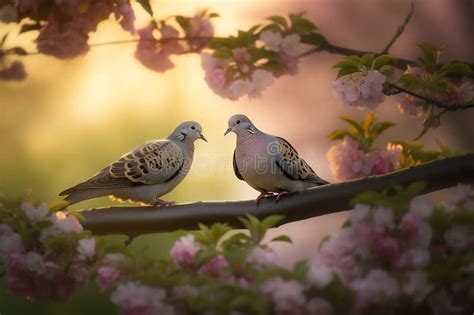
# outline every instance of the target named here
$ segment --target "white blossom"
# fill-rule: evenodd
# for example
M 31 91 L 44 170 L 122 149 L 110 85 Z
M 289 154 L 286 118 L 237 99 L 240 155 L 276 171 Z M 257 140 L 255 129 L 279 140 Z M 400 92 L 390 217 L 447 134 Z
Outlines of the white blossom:
M 301 39 L 299 35 L 297 34 L 292 34 L 284 37 L 281 43 L 281 48 L 282 52 L 289 56 L 294 57 L 295 57 L 301 54 L 301 48 L 300 43 L 301 45 Z
M 372 303 L 383 303 L 394 299 L 398 297 L 399 293 L 399 287 L 398 282 L 384 271 L 380 269 L 372 269 L 365 278 L 360 278 L 353 281 L 352 285 L 353 289 L 355 289 L 359 295 L 363 296 L 366 300 Z
M 233 96 L 233 97 L 238 98 L 242 96 L 246 95 L 250 93 L 254 90 L 254 83 L 247 79 L 238 79 L 230 84 L 228 89 Z
M 416 271 L 408 273 L 408 281 L 402 284 L 402 291 L 406 294 L 414 299 L 415 303 L 421 303 L 425 297 L 433 290 L 433 286 L 429 283 L 427 274 L 421 271 Z
M 309 279 L 312 284 L 319 288 L 322 288 L 326 286 L 330 283 L 333 278 L 333 271 L 329 268 L 323 265 L 317 265 L 313 264 L 310 268 L 308 276 Z
M 266 50 L 268 50 L 278 52 L 280 51 L 280 45 L 282 42 L 282 37 L 280 33 L 271 31 L 270 30 L 266 30 L 260 34 L 260 40 L 263 41 Z
M 96 248 L 96 242 L 95 238 L 91 237 L 89 238 L 85 238 L 80 240 L 78 244 L 77 251 L 79 255 L 79 258 L 85 260 L 93 258 L 95 256 Z
M 379 207 L 374 210 L 373 217 L 373 223 L 376 231 L 382 232 L 383 231 L 388 228 L 388 229 L 392 229 L 394 226 L 394 218 L 392 210 L 388 208 L 383 207 Z
M 35 223 L 40 221 L 46 218 L 49 212 L 49 210 L 48 206 L 44 203 L 40 204 L 38 207 L 34 207 L 30 202 L 23 201 L 20 207 L 21 209 L 26 215 L 31 223 Z

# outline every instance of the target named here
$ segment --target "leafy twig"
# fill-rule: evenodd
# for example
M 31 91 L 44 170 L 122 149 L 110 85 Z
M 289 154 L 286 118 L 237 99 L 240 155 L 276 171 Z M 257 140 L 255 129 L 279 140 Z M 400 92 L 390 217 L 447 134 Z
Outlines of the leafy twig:
M 438 108 L 444 109 L 448 111 L 454 111 L 466 109 L 470 108 L 474 108 L 474 103 L 470 103 L 460 104 L 457 103 L 449 104 L 438 101 L 422 95 L 407 89 L 399 86 L 393 83 L 386 83 L 390 88 L 395 90 L 399 92 L 395 92 L 389 91 L 391 92 L 384 91 L 385 95 L 390 95 L 397 94 L 401 92 L 406 93 L 422 100 Z

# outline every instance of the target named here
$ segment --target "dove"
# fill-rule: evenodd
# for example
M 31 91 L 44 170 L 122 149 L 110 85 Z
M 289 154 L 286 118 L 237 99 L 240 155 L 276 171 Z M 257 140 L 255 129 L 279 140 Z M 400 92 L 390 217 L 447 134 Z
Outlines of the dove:
M 302 159 L 292 145 L 287 141 L 282 138 L 265 133 L 256 128 L 249 118 L 242 114 L 238 114 L 231 117 L 228 122 L 228 128 L 224 135 L 234 131 L 237 137 L 236 146 L 233 157 L 233 168 L 237 178 L 246 182 L 253 188 L 261 193 L 256 199 L 257 205 L 261 199 L 272 197 L 277 193 L 277 201 L 283 196 L 290 193 L 321 185 L 329 184 L 330 183 L 320 178 L 308 164 L 305 160 Z
M 158 198 L 172 190 L 182 181 L 189 171 L 193 160 L 194 148 L 194 142 L 198 139 L 207 140 L 203 134 L 201 125 L 194 121 L 186 121 L 177 126 L 167 139 L 147 141 L 105 167 L 91 178 L 60 193 L 60 196 L 68 195 L 65 199 L 72 204 L 85 200 L 105 196 L 112 196 L 118 199 L 127 200 L 160 206 L 169 206 L 175 203 Z

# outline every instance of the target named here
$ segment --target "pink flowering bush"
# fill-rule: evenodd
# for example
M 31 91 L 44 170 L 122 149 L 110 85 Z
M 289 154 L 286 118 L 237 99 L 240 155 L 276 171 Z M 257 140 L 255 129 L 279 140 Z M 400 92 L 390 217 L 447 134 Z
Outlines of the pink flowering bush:
M 41 300 L 49 299 L 65 301 L 84 288 L 88 283 L 96 254 L 95 239 L 90 237 L 90 233 L 83 229 L 77 218 L 73 215 L 51 209 L 45 204 L 35 205 L 28 201 L 24 201 L 18 208 L 5 202 L 0 203 L 0 257 L 3 262 L 5 270 L 5 283 L 10 292 L 30 299 Z
M 271 243 L 277 241 L 292 242 L 287 236 L 280 236 L 265 242 L 266 231 L 280 222 L 283 216 L 271 216 L 261 221 L 252 216 L 240 219 L 247 231 L 230 233 L 231 228 L 227 224 L 201 225 L 199 231 L 179 237 L 171 248 L 169 257 L 160 258 L 132 253 L 125 245 L 112 242 L 106 237 L 94 238 L 82 228 L 75 216 L 51 209 L 46 204 L 34 205 L 27 201 L 18 206 L 2 203 L 0 214 L 0 257 L 5 269 L 4 280 L 12 293 L 33 299 L 66 300 L 85 287 L 89 279 L 94 278 L 102 293 L 110 297 L 110 301 L 125 315 L 174 314 L 324 314 L 378 314 L 382 312 L 397 314 L 463 314 L 472 309 L 474 298 L 474 194 L 470 186 L 459 186 L 451 190 L 449 201 L 436 205 L 416 197 L 423 188 L 423 183 L 415 183 L 406 188 L 395 187 L 385 193 L 369 192 L 360 194 L 352 201 L 353 209 L 341 230 L 325 238 L 320 245 L 318 254 L 309 261 L 300 261 L 291 268 L 283 267 Z

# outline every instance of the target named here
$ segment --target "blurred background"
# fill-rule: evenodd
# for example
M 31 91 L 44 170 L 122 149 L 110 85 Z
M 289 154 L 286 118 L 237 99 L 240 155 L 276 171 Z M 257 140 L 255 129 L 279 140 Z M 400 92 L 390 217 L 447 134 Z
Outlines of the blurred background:
M 254 199 L 258 194 L 243 182 L 236 179 L 232 170 L 232 155 L 235 144 L 234 136 L 223 137 L 229 116 L 238 113 L 247 114 L 262 131 L 281 136 L 290 141 L 321 177 L 333 181 L 326 155 L 330 144 L 326 137 L 329 132 L 344 125 L 336 119 L 341 115 L 350 115 L 360 119 L 368 113 L 342 105 L 333 97 L 330 82 L 337 74 L 332 67 L 341 57 L 319 52 L 300 61 L 298 76 L 282 76 L 257 100 L 232 102 L 218 97 L 206 86 L 198 55 L 174 56 L 175 68 L 165 73 L 155 73 L 140 65 L 133 57 L 134 44 L 94 47 L 86 56 L 68 61 L 37 55 L 23 58 L 30 77 L 22 83 L 0 82 L 0 192 L 10 196 L 30 194 L 44 201 L 58 199 L 57 193 L 84 180 L 121 155 L 146 140 L 166 137 L 179 122 L 186 120 L 197 120 L 202 124 L 209 143 L 197 142 L 193 168 L 182 184 L 164 199 L 180 201 Z M 158 19 L 173 14 L 193 15 L 197 9 L 209 8 L 222 16 L 213 20 L 217 36 L 233 35 L 237 29 L 248 29 L 270 15 L 307 11 L 307 15 L 333 44 L 361 50 L 379 51 L 384 48 L 409 10 L 409 0 L 367 0 L 353 1 L 335 0 L 301 1 L 158 1 L 151 1 Z M 389 53 L 396 56 L 413 59 L 417 56 L 416 42 L 423 41 L 446 46 L 442 59 L 462 59 L 474 61 L 474 19 L 474 1 L 417 0 L 412 21 Z M 0 286 L 0 311 L 2 315 L 35 313 L 40 314 L 116 314 L 115 308 L 94 287 L 65 305 L 28 302 L 11 296 Z M 344 212 L 285 225 L 271 234 L 289 234 L 294 242 L 293 246 L 279 245 L 279 249 L 287 264 L 315 255 L 321 237 L 336 230 L 347 216 Z M 446 114 L 441 127 L 428 133 L 420 142 L 434 150 L 437 137 L 456 150 L 465 152 L 474 150 L 473 111 Z M 421 129 L 421 120 L 401 115 L 391 99 L 378 109 L 378 119 L 394 120 L 399 124 L 387 132 L 380 142 L 397 139 L 411 141 Z M 147 248 L 157 255 L 166 255 L 176 234 L 140 236 L 132 246 L 137 249 Z M 115 21 L 101 23 L 98 31 L 91 36 L 90 44 L 130 38 Z M 31 42 L 35 34 L 16 35 L 19 28 L 0 24 L 0 34 L 11 31 L 6 47 L 21 44 L 30 51 L 36 50 Z M 83 209 L 114 204 L 108 198 L 79 203 L 74 209 Z M 145 25 L 150 17 L 136 5 L 137 27 Z

